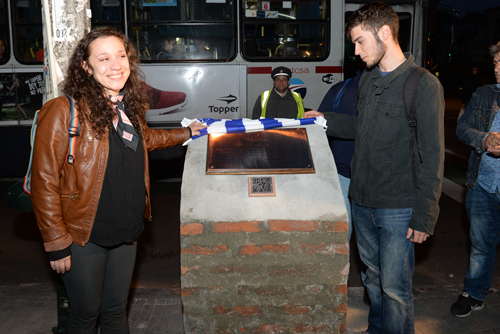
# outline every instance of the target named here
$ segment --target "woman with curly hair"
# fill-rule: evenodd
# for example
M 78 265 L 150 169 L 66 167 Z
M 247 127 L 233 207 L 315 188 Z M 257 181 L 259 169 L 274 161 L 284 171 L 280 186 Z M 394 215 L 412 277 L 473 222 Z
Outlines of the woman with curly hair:
M 129 40 L 112 28 L 102 27 L 89 32 L 78 44 L 71 58 L 63 91 L 75 99 L 81 128 L 74 150 L 74 161 L 68 161 L 70 116 L 68 98 L 59 97 L 46 103 L 39 113 L 32 164 L 32 187 L 31 198 L 36 218 L 52 268 L 62 275 L 71 308 L 68 333 L 95 333 L 97 320 L 100 324 L 100 333 L 129 333 L 126 315 L 126 305 L 136 256 L 137 240 L 144 228 L 143 217 L 151 219 L 148 151 L 181 144 L 206 126 L 194 122 L 187 128 L 169 130 L 153 130 L 148 128 L 144 116 L 148 108 L 148 100 L 135 50 Z

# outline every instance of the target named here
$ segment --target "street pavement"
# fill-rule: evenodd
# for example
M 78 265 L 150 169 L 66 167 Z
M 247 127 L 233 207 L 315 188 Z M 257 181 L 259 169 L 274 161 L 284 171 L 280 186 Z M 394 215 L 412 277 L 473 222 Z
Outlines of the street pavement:
M 474 334 L 500 333 L 500 262 L 496 262 L 493 283 L 485 300 L 485 308 L 465 318 L 457 318 L 450 314 L 449 309 L 460 293 L 467 268 L 470 251 L 468 232 L 469 227 L 463 203 L 465 194 L 464 177 L 468 149 L 454 140 L 454 126 L 459 107 L 456 100 L 447 100 L 446 129 L 447 151 L 443 192 L 440 202 L 441 211 L 434 235 L 421 245 L 416 245 L 416 262 L 414 278 L 415 333 L 449 334 L 453 333 Z M 7 206 L 7 188 L 19 179 L 4 179 L 0 183 L 0 224 L 2 232 L 0 238 L 0 333 L 19 334 L 51 333 L 52 327 L 57 325 L 56 276 L 50 268 L 34 218 L 33 213 L 16 210 Z M 137 261 L 129 298 L 129 320 L 131 333 L 166 333 L 171 334 L 184 333 L 182 322 L 182 307 L 180 295 L 180 251 L 179 226 L 180 182 L 159 182 L 157 177 L 152 187 L 153 222 L 147 224 L 144 232 L 139 241 Z M 359 273 L 360 262 L 355 243 L 355 234 L 351 243 L 351 268 L 349 280 L 346 333 L 357 333 L 367 328 L 368 307 L 362 302 L 363 290 Z

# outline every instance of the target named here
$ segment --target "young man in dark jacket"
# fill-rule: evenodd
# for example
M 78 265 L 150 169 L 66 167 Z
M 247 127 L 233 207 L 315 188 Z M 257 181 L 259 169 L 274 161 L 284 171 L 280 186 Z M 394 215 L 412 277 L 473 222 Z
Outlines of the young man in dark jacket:
M 328 127 L 327 134 L 338 137 L 355 139 L 355 147 L 351 171 L 351 181 L 349 191 L 352 201 L 352 213 L 359 252 L 362 260 L 367 266 L 365 286 L 371 302 L 367 334 L 415 334 L 413 315 L 412 280 L 414 265 L 414 243 L 422 243 L 433 233 L 439 210 L 438 204 L 442 185 L 444 154 L 444 100 L 443 89 L 436 77 L 429 73 L 424 75 L 416 88 L 415 103 L 418 122 L 415 149 L 418 173 L 415 188 L 412 175 L 412 160 L 410 156 L 410 129 L 403 100 L 403 87 L 408 77 L 417 67 L 411 54 L 402 52 L 398 42 L 399 21 L 397 15 L 391 7 L 381 2 L 373 2 L 355 11 L 346 25 L 346 34 L 355 45 L 355 53 L 366 63 L 368 70 L 363 74 L 359 88 L 358 117 L 353 117 L 331 113 L 324 114 Z M 304 117 L 322 116 L 317 112 L 307 112 Z

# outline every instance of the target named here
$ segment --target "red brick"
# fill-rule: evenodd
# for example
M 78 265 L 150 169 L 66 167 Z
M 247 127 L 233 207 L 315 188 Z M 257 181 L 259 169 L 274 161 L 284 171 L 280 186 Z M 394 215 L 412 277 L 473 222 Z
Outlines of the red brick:
M 214 267 L 209 271 L 215 274 L 232 274 L 236 273 L 241 274 L 258 274 L 262 271 L 258 268 L 253 266 L 247 266 L 227 265 L 219 265 L 221 266 Z
M 338 286 L 334 289 L 334 292 L 343 294 L 347 294 L 348 292 L 347 284 L 342 285 Z
M 223 306 L 220 305 L 213 308 L 213 313 L 217 314 L 221 314 L 224 315 L 229 313 L 230 311 L 230 309 L 224 306 Z
M 318 221 L 301 221 L 279 220 L 270 220 L 269 223 L 269 231 L 274 232 L 313 232 L 318 230 Z
M 180 234 L 183 235 L 190 235 L 203 234 L 203 224 L 199 223 L 193 223 L 191 224 L 181 224 L 180 230 Z
M 300 325 L 295 328 L 295 332 L 298 333 L 314 333 L 318 332 L 323 331 L 326 329 L 326 325 L 322 324 L 324 325 L 315 326 L 309 325 Z
M 335 232 L 334 226 L 333 224 L 329 222 L 325 222 L 324 224 L 326 228 L 326 231 L 329 232 Z
M 263 314 L 263 310 L 264 309 L 251 306 L 234 306 L 232 310 L 232 312 L 233 312 L 241 316 L 261 315 Z
M 181 291 L 181 296 L 183 297 L 187 296 L 191 296 L 194 292 L 200 290 L 197 288 L 182 288 Z
M 306 253 L 311 255 L 316 254 L 328 255 L 339 254 L 349 254 L 349 249 L 347 244 L 340 244 L 336 243 L 332 244 L 322 243 L 317 244 L 300 244 L 300 247 L 306 251 Z
M 258 255 L 264 252 L 284 253 L 289 252 L 290 248 L 289 244 L 276 244 L 260 245 L 251 244 L 247 245 L 243 245 L 240 250 L 240 255 Z
M 202 267 L 200 266 L 181 266 L 181 276 L 182 276 L 195 271 L 201 271 L 202 269 Z
M 346 325 L 345 323 L 341 323 L 339 327 L 339 334 L 344 334 L 345 332 L 345 325 Z
M 334 226 L 335 232 L 347 232 L 348 230 L 348 222 L 335 222 Z
M 347 311 L 347 305 L 345 304 L 340 304 L 340 305 L 332 309 L 333 312 L 338 313 L 346 313 Z
M 223 233 L 246 232 L 260 232 L 259 225 L 262 223 L 259 221 L 251 221 L 249 222 L 235 222 L 215 223 L 211 223 L 212 227 L 213 227 L 214 233 Z
M 311 311 L 311 307 L 309 306 L 303 306 L 285 305 L 286 311 L 286 313 L 291 314 L 305 314 L 310 312 Z
M 227 246 L 223 245 L 218 245 L 211 249 L 210 248 L 206 248 L 196 245 L 195 246 L 191 246 L 185 249 L 181 249 L 181 254 L 185 254 L 204 255 L 214 255 L 219 253 L 228 251 L 228 250 Z

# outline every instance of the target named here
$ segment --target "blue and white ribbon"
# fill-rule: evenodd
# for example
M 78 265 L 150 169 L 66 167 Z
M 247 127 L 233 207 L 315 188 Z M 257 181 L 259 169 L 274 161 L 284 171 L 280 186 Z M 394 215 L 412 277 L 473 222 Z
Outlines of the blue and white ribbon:
M 232 133 L 240 133 L 260 131 L 284 127 L 296 127 L 311 124 L 317 124 L 323 126 L 326 130 L 326 120 L 322 117 L 317 117 L 315 118 L 298 119 L 278 118 L 246 119 L 246 118 L 233 120 L 229 119 L 213 119 L 209 118 L 199 119 L 190 119 L 184 118 L 181 123 L 183 127 L 187 127 L 190 124 L 195 121 L 206 123 L 208 127 L 200 130 L 200 136 L 194 136 L 182 144 L 183 146 L 188 145 L 191 141 L 208 134 L 215 133 L 219 134 Z

